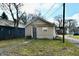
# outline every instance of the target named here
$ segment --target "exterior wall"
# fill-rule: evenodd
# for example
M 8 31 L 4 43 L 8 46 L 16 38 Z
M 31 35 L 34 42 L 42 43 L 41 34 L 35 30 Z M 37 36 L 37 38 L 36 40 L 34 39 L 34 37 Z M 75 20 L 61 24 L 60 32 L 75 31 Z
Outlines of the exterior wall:
M 19 38 L 23 37 L 24 39 L 25 35 L 25 28 L 18 28 L 6 26 L 0 26 L 0 40 L 5 39 L 6 39 Z
M 56 36 L 56 29 L 57 28 L 53 27 L 53 38 L 57 37 Z
M 43 27 L 37 27 L 37 38 L 47 38 L 51 39 L 55 37 L 56 36 L 55 29 L 56 28 L 50 27 L 46 27 L 49 29 L 45 32 L 44 30 L 43 32 Z
M 31 25 L 30 25 L 26 27 L 25 30 L 25 38 L 27 36 L 31 36 Z
M 25 36 L 30 36 L 30 34 L 33 38 L 33 26 L 36 27 L 37 31 L 36 29 L 37 34 L 37 38 L 50 38 L 50 39 L 55 37 L 56 35 L 55 28 L 52 24 L 52 26 L 47 23 L 44 22 L 40 20 L 38 20 L 32 23 L 26 27 L 25 28 Z M 44 27 L 48 28 L 47 32 L 43 31 L 42 28 Z
M 36 28 L 38 23 L 39 25 L 42 24 L 42 25 L 45 24 L 47 24 L 39 20 L 36 21 L 35 22 L 31 24 L 26 27 L 25 28 L 25 37 L 28 36 L 32 36 L 33 38 L 33 31 L 32 33 L 33 29 L 33 24 Z
M 31 24 L 31 32 L 30 30 L 32 38 L 33 38 L 33 26 Z

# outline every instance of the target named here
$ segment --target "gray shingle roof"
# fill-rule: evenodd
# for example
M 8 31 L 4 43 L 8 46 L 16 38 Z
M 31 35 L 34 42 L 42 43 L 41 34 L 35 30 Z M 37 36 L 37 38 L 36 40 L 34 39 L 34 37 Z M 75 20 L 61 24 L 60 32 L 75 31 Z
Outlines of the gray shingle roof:
M 14 22 L 10 20 L 1 20 L 0 18 L 0 25 L 3 26 L 9 26 L 14 27 Z M 24 28 L 25 27 L 23 23 L 20 23 L 18 27 Z

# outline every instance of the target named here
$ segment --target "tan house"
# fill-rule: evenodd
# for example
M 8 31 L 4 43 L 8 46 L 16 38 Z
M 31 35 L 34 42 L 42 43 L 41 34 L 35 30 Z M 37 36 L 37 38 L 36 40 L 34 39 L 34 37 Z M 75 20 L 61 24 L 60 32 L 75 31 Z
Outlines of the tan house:
M 56 37 L 55 26 L 55 24 L 53 23 L 51 23 L 47 21 L 42 18 L 38 17 L 35 18 L 31 20 L 31 21 L 26 24 L 25 29 L 25 36 L 28 37 L 26 36 L 31 36 L 33 38 L 47 38 L 52 39 Z

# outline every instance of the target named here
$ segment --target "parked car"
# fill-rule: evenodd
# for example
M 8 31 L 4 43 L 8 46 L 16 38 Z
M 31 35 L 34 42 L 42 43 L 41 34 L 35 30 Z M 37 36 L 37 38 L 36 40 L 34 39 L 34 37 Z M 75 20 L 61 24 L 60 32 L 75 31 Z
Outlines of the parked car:
M 79 32 L 74 32 L 74 35 L 79 35 Z

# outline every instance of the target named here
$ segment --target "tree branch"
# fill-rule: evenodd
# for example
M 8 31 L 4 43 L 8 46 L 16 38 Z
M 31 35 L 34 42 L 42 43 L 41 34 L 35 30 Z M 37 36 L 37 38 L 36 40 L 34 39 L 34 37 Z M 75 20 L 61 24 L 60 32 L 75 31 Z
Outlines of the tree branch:
M 14 15 L 11 8 L 11 3 L 7 4 L 7 5 L 9 8 L 9 10 L 11 13 L 13 20 L 16 21 L 14 17 Z

